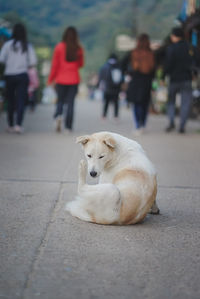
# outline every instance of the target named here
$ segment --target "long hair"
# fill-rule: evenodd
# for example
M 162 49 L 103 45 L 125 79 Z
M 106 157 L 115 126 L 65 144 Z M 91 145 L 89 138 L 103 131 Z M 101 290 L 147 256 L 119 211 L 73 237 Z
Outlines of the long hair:
M 15 24 L 15 25 L 13 29 L 12 37 L 14 40 L 13 47 L 15 51 L 17 51 L 16 44 L 18 42 L 20 42 L 22 47 L 22 52 L 26 52 L 27 50 L 27 36 L 26 29 L 24 25 L 20 23 L 19 23 Z
M 137 44 L 136 49 L 143 50 L 150 50 L 150 44 L 149 35 L 145 33 L 144 33 L 140 35 L 139 36 L 137 40 Z
M 148 34 L 144 33 L 138 37 L 137 44 L 136 48 L 132 51 L 131 56 L 131 64 L 134 71 L 138 71 L 144 74 L 148 74 L 152 72 L 154 70 L 155 64 L 155 60 L 153 52 L 150 47 L 150 42 Z
M 71 27 L 66 28 L 65 32 L 64 30 L 62 41 L 66 43 L 66 60 L 70 62 L 72 62 L 77 60 L 77 55 L 79 47 L 80 48 L 78 36 L 77 29 L 76 31 L 75 27 L 69 26 Z

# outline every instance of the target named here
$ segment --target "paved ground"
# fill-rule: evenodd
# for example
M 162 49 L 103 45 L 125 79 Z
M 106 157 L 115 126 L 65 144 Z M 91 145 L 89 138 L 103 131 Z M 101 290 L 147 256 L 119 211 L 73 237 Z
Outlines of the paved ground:
M 162 116 L 151 116 L 149 120 L 148 133 L 138 138 L 157 168 L 159 185 L 158 194 L 158 203 L 162 214 L 158 216 L 148 216 L 143 223 L 133 226 L 105 226 L 82 222 L 64 211 L 65 202 L 72 200 L 76 192 L 78 162 L 82 156 L 80 146 L 75 144 L 75 137 L 87 133 L 103 130 L 115 131 L 132 138 L 132 130 L 131 113 L 123 106 L 121 112 L 121 121 L 117 124 L 111 119 L 105 122 L 100 121 L 100 103 L 78 100 L 76 108 L 75 132 L 71 135 L 56 135 L 53 130 L 52 116 L 53 106 L 40 106 L 34 114 L 27 113 L 25 124 L 26 132 L 23 136 L 9 135 L 4 132 L 5 124 L 5 116 L 0 116 L 0 298 L 5 299 L 21 298 L 26 299 L 38 298 L 47 299 L 124 299 L 136 299 L 140 298 L 161 299 L 169 298 L 184 299 L 200 299 L 200 150 L 200 123 L 191 121 L 188 125 L 188 133 L 184 136 L 175 133 L 167 135 L 163 131 L 167 120 Z

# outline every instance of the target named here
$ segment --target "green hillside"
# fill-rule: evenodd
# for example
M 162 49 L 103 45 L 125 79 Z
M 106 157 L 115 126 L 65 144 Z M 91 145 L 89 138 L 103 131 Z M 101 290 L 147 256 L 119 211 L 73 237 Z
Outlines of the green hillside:
M 73 25 L 77 27 L 80 33 L 81 42 L 86 50 L 87 71 L 96 69 L 102 64 L 108 53 L 114 49 L 114 41 L 117 34 L 122 33 L 127 33 L 133 35 L 145 31 L 149 33 L 152 38 L 162 38 L 166 36 L 173 25 L 173 21 L 180 11 L 182 0 L 88 0 L 47 0 L 43 1 L 39 0 L 19 0 L 21 1 L 12 0 L 6 1 L 0 0 L 0 16 L 9 16 L 14 19 L 18 14 L 28 26 L 30 39 L 36 45 L 47 45 L 52 47 L 60 40 L 64 28 L 69 25 Z

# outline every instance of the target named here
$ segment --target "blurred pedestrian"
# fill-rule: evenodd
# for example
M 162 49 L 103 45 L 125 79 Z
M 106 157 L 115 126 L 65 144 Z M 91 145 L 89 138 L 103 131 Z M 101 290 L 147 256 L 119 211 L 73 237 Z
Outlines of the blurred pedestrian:
M 132 110 L 136 128 L 135 134 L 140 135 L 145 127 L 146 126 L 147 118 L 151 96 L 152 82 L 154 74 L 155 62 L 154 54 L 150 47 L 150 43 L 149 36 L 145 33 L 138 36 L 136 49 L 134 49 L 123 59 L 122 64 L 123 69 L 131 76 L 130 81 L 128 86 L 127 95 L 127 101 L 132 103 Z
M 12 35 L 12 39 L 6 42 L 3 46 L 1 50 L 0 57 L 0 62 L 5 64 L 5 72 L 4 70 L 6 84 L 6 88 L 7 110 L 8 132 L 12 132 L 21 133 L 24 131 L 22 126 L 24 117 L 25 107 L 28 97 L 28 86 L 29 82 L 28 73 L 28 68 L 37 64 L 35 52 L 32 46 L 27 40 L 27 34 L 26 29 L 24 25 L 19 23 L 14 26 Z M 15 116 L 15 111 L 16 113 L 16 119 Z
M 62 41 L 56 45 L 53 56 L 51 69 L 48 80 L 48 85 L 55 83 L 55 86 L 58 98 L 56 105 L 56 111 L 54 115 L 56 119 L 56 131 L 60 132 L 62 128 L 62 118 L 64 105 L 66 104 L 67 106 L 65 118 L 65 129 L 68 131 L 72 131 L 73 127 L 74 109 L 74 102 L 78 89 L 78 85 L 80 81 L 79 70 L 84 64 L 84 51 L 82 47 L 79 42 L 78 33 L 75 27 L 69 27 L 64 31 Z
M 120 68 L 117 56 L 113 53 L 109 57 L 105 64 L 104 64 L 100 70 L 99 75 L 99 82 L 98 84 L 100 88 L 103 92 L 103 99 L 104 103 L 103 108 L 102 118 L 106 118 L 107 116 L 108 108 L 110 103 L 114 103 L 114 118 L 118 120 L 119 112 L 119 95 L 120 89 L 122 82 L 122 72 Z
M 36 105 L 37 99 L 37 93 L 39 85 L 39 80 L 38 73 L 36 67 L 30 67 L 28 71 L 29 78 L 28 93 L 28 105 L 30 106 L 30 110 L 33 111 L 34 111 Z
M 174 27 L 171 32 L 171 45 L 167 46 L 166 55 L 164 69 L 164 75 L 168 75 L 170 80 L 169 84 L 168 97 L 168 104 L 167 111 L 169 122 L 166 132 L 172 132 L 175 128 L 175 120 L 176 96 L 179 92 L 181 96 L 180 117 L 179 133 L 185 133 L 185 128 L 187 120 L 189 115 L 192 99 L 192 70 L 194 65 L 198 63 L 198 59 L 196 55 L 195 56 L 196 51 L 188 42 L 184 40 L 184 33 L 181 27 Z

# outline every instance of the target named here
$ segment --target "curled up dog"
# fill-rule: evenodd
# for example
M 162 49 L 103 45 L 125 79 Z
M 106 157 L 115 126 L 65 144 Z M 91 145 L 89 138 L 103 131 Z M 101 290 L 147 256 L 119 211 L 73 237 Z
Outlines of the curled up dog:
M 99 132 L 91 135 L 82 136 L 77 138 L 77 142 L 82 144 L 87 162 L 83 160 L 80 161 L 79 170 L 78 195 L 74 201 L 67 203 L 66 208 L 72 215 L 86 221 L 102 224 L 116 224 L 121 225 L 134 224 L 142 221 L 150 210 L 153 214 L 158 214 L 159 210 L 156 204 L 157 184 L 155 168 L 148 158 L 140 145 L 136 142 L 132 140 L 115 133 L 107 132 Z M 94 185 L 90 185 L 86 183 L 87 171 L 94 178 L 99 177 L 99 183 Z

